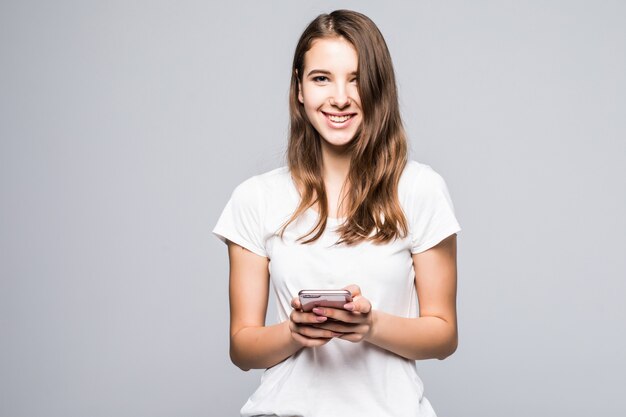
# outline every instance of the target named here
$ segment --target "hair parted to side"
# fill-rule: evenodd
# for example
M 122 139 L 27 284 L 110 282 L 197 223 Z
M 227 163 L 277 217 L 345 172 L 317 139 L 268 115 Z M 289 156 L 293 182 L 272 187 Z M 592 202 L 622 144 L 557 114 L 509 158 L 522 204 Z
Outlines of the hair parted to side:
M 317 224 L 304 236 L 299 239 L 303 243 L 315 242 L 322 235 L 327 225 L 328 214 L 328 200 L 322 176 L 322 161 L 321 138 L 306 116 L 305 109 L 298 99 L 299 84 L 302 80 L 305 53 L 312 47 L 313 41 L 324 38 L 342 37 L 353 45 L 358 55 L 357 84 L 363 115 L 362 122 L 354 139 L 350 142 L 351 162 L 346 184 L 348 190 L 342 206 L 346 214 L 346 220 L 337 230 L 340 237 L 338 243 L 352 245 L 367 240 L 377 243 L 383 243 L 408 234 L 407 221 L 400 205 L 397 190 L 400 177 L 407 161 L 407 142 L 400 115 L 396 83 L 390 54 L 383 37 L 376 25 L 365 15 L 349 10 L 337 10 L 329 14 L 321 14 L 309 24 L 299 39 L 294 56 L 289 97 L 290 117 L 290 132 L 287 153 L 287 162 L 293 178 L 301 192 L 301 202 L 291 217 L 280 230 L 281 236 L 290 223 L 312 206 L 317 205 L 319 216 Z

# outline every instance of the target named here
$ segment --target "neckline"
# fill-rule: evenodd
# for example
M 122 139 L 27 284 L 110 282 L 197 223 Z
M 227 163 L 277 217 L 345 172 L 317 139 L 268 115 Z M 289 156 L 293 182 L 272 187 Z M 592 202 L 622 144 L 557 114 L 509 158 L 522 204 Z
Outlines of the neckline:
M 290 170 L 287 169 L 290 181 L 291 187 L 291 191 L 295 198 L 298 203 L 301 201 L 301 196 L 298 190 L 295 182 L 291 174 Z M 327 218 L 327 223 L 331 223 L 336 225 L 344 222 L 348 217 L 333 217 L 329 215 Z M 305 213 L 309 213 L 316 218 L 320 217 L 319 213 L 312 207 L 310 207 L 305 210 Z
M 345 222 L 346 218 L 348 217 L 337 217 L 327 216 L 327 222 L 329 223 L 333 223 L 337 224 Z M 317 218 L 319 218 L 320 214 L 312 207 L 310 207 L 306 210 L 309 212 Z

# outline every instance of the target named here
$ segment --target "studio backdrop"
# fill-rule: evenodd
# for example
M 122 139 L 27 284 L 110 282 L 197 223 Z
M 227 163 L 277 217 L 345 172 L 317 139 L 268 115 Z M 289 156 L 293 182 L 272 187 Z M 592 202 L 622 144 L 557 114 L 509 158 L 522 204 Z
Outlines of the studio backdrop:
M 463 231 L 458 236 L 458 308 L 460 341 L 457 353 L 443 361 L 421 361 L 416 364 L 428 398 L 439 416 L 626 416 L 625 252 L 626 124 L 626 3 L 619 1 L 279 1 L 54 1 L 19 0 L 0 3 L 0 417 L 79 417 L 235 416 L 258 384 L 263 371 L 242 372 L 229 361 L 228 259 L 225 245 L 210 233 L 233 188 L 248 177 L 283 165 L 288 125 L 287 101 L 292 53 L 301 32 L 317 14 L 347 7 L 368 15 L 381 29 L 391 52 L 398 81 L 403 120 L 410 139 L 411 159 L 430 165 L 445 178 Z M 269 304 L 268 324 L 276 320 L 273 302 Z

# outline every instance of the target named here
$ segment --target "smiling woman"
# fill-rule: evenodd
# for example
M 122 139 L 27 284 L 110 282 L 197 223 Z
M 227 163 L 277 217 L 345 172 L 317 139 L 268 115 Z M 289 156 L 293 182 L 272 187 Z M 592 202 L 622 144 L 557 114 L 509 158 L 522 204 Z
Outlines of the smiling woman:
M 430 166 L 407 160 L 407 143 L 400 116 L 391 58 L 382 35 L 371 20 L 358 12 L 340 10 L 318 16 L 305 30 L 297 45 L 293 62 L 290 95 L 290 131 L 286 166 L 248 179 L 235 189 L 213 232 L 228 245 L 230 264 L 230 298 L 231 310 L 230 353 L 232 361 L 242 369 L 267 368 L 259 388 L 242 408 L 241 416 L 435 416 L 415 367 L 415 359 L 444 358 L 453 353 L 457 344 L 456 303 L 456 234 L 460 229 L 445 182 Z M 304 312 L 297 295 L 302 289 L 333 290 L 344 288 L 351 293 L 344 305 L 322 305 Z M 264 325 L 271 281 L 277 298 L 279 325 Z

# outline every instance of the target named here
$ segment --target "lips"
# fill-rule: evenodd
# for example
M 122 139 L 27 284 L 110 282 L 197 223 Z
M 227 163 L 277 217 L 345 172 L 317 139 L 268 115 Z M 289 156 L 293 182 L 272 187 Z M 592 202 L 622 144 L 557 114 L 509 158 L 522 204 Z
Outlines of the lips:
M 334 124 L 341 124 L 345 123 L 356 115 L 356 113 L 331 113 L 323 112 L 322 110 L 322 112 L 326 118 Z

